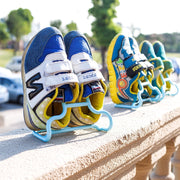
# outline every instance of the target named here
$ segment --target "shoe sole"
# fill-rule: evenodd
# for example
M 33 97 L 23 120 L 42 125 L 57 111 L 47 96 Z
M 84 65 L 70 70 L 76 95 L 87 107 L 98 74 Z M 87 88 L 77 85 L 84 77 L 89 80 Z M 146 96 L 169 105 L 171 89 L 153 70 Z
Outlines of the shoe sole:
M 112 62 L 112 58 L 114 47 L 120 34 L 117 34 L 112 40 L 109 46 L 107 54 L 107 66 L 109 74 L 109 84 L 110 94 L 112 101 L 116 104 L 124 103 L 121 100 L 119 99 L 117 93 L 118 95 L 117 85 L 116 87 L 117 81 L 116 75 Z
M 23 110 L 24 110 L 23 112 L 25 124 L 32 130 L 39 130 L 41 129 L 37 128 L 31 124 L 31 121 L 30 123 L 28 112 L 26 104 L 27 105 L 26 89 L 25 78 L 25 71 L 24 66 L 26 54 L 31 44 L 35 37 L 35 35 L 30 41 L 27 46 L 23 54 L 21 65 L 21 74 L 23 85 L 23 94 L 24 92 L 23 101 Z

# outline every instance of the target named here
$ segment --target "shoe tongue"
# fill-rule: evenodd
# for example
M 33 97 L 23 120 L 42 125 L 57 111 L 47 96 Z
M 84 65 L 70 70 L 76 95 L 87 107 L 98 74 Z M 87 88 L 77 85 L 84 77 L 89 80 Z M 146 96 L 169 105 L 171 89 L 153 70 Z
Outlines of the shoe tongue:
M 120 51 L 119 52 L 119 57 L 123 60 L 129 58 L 131 56 L 132 56 L 133 53 L 131 49 L 128 37 L 124 37 L 124 39 L 122 41 L 122 47 Z
M 139 47 L 136 40 L 133 38 L 130 39 L 130 44 L 132 48 L 134 54 L 140 54 Z
M 63 102 L 71 102 L 73 99 L 73 95 L 70 85 L 64 85 L 58 88 L 58 92 L 57 96 L 54 101 Z
M 82 95 L 83 98 L 87 98 L 89 95 L 100 92 L 104 93 L 104 90 L 100 82 L 98 81 L 94 81 L 96 82 L 92 82 L 88 84 L 84 85 L 83 97 Z

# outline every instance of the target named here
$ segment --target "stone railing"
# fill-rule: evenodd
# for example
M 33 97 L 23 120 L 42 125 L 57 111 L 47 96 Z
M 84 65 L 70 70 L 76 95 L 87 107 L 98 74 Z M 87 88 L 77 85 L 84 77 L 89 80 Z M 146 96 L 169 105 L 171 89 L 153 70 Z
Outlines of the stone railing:
M 11 179 L 15 180 L 26 179 L 76 179 L 99 179 L 148 180 L 146 179 L 157 180 L 161 179 L 168 180 L 180 180 L 180 95 L 172 97 L 165 97 L 161 102 L 152 104 L 148 103 L 135 110 L 116 108 L 108 97 L 105 102 L 104 109 L 110 112 L 113 118 L 113 128 L 107 133 L 89 129 L 55 135 L 54 134 L 49 142 L 45 143 L 34 137 L 29 129 L 19 129 L 6 133 L 0 134 L 0 179 Z M 98 123 L 101 126 L 106 126 L 108 122 L 107 117 L 102 116 Z

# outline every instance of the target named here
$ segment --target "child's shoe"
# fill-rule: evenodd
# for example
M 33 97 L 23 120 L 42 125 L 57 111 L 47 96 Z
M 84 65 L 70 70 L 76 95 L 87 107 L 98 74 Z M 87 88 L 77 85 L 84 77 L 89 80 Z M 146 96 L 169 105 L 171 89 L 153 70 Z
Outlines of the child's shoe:
M 144 73 L 146 74 L 147 79 L 151 84 L 152 82 L 152 80 L 154 75 L 153 71 L 154 67 L 153 64 L 150 63 L 147 59 L 145 55 L 140 52 L 139 47 L 136 40 L 132 37 L 129 37 L 130 45 L 134 55 L 135 59 L 142 65 L 144 69 Z M 149 86 L 145 86 L 144 89 L 144 93 L 143 91 L 142 97 L 143 97 L 147 98 L 151 96 L 152 92 L 152 90 Z
M 146 67 L 145 63 L 142 65 L 136 60 L 130 45 L 129 38 L 123 35 L 119 34 L 117 34 L 113 39 L 110 44 L 108 49 L 107 58 L 107 65 L 109 73 L 109 78 L 110 92 L 112 100 L 115 104 L 119 104 L 127 102 L 134 102 L 138 101 L 138 95 L 139 89 L 138 80 L 144 80 L 145 74 L 143 71 Z
M 164 46 L 160 41 L 156 41 L 153 45 L 154 51 L 157 57 L 161 58 L 162 61 L 164 65 L 164 69 L 162 73 L 164 78 L 168 78 L 174 70 L 173 67 L 171 60 L 169 60 L 167 59 L 165 51 Z M 171 83 L 168 81 L 166 81 L 166 90 L 164 91 L 170 91 L 171 87 Z
M 79 90 L 78 84 L 78 80 L 76 76 L 73 72 L 71 62 L 67 58 L 65 51 L 62 34 L 55 28 L 49 27 L 40 31 L 29 43 L 24 53 L 22 61 L 22 75 L 24 94 L 24 117 L 26 125 L 32 130 L 36 130 L 45 129 L 47 120 L 52 116 L 61 114 L 63 110 L 62 107 L 62 102 L 75 102 L 78 96 Z M 60 129 L 66 127 L 70 121 L 70 116 L 71 110 L 69 107 L 66 114 L 63 119 L 56 120 L 52 122 L 51 127 L 55 129 Z
M 94 107 L 94 109 L 98 110 L 102 109 L 105 95 L 107 89 L 105 84 L 103 81 L 104 79 L 100 71 L 99 71 L 97 63 L 93 60 L 91 50 L 87 40 L 84 36 L 77 31 L 70 31 L 64 38 L 66 49 L 68 59 L 72 62 L 73 69 L 75 73 L 78 77 L 80 89 L 80 93 L 77 102 L 85 102 L 87 98 L 89 98 L 92 106 Z M 100 119 L 100 114 L 96 114 L 90 111 L 90 109 L 86 106 L 82 106 L 84 107 L 76 107 L 72 108 L 71 115 L 71 121 L 69 125 L 70 126 L 79 126 L 84 125 L 93 124 L 98 121 L 99 117 Z
M 135 58 L 143 67 L 143 68 L 152 74 L 153 72 L 153 68 L 154 68 L 153 64 L 150 63 L 147 59 L 145 55 L 140 52 L 139 47 L 136 40 L 132 37 L 129 37 L 129 40 L 131 48 L 133 52 Z
M 154 67 L 154 72 L 154 76 L 152 80 L 152 85 L 156 87 L 157 87 L 160 91 L 163 85 L 163 82 L 161 78 L 161 73 L 163 72 L 164 66 L 161 59 L 155 55 L 154 50 L 152 44 L 148 41 L 147 40 L 143 41 L 140 45 L 140 52 L 144 54 L 146 56 L 150 63 L 152 63 Z M 156 93 L 155 91 L 154 93 Z M 153 92 L 152 93 L 153 95 Z

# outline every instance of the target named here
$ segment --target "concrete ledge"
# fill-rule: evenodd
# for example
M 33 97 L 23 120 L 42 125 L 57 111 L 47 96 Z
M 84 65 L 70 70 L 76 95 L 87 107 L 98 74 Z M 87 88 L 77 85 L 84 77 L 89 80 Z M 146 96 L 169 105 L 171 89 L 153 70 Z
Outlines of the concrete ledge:
M 173 97 L 165 97 L 160 103 L 152 104 L 147 103 L 142 107 L 136 110 L 114 108 L 113 102 L 106 101 L 104 108 L 112 114 L 114 124 L 112 130 L 106 133 L 93 130 L 79 130 L 79 131 L 55 135 L 52 138 L 48 143 L 44 143 L 37 139 L 32 135 L 31 131 L 25 128 L 16 130 L 9 133 L 0 134 L 0 167 L 1 171 L 0 175 L 0 179 L 11 179 L 15 180 L 26 179 L 78 179 L 131 179 L 135 174 L 135 164 L 140 161 L 152 153 L 160 149 L 166 143 L 180 134 L 180 95 Z M 101 126 L 107 123 L 108 119 L 103 116 L 98 123 Z

